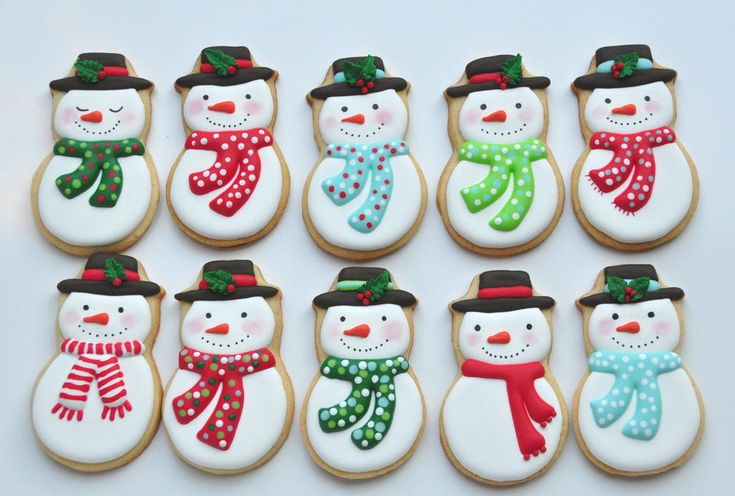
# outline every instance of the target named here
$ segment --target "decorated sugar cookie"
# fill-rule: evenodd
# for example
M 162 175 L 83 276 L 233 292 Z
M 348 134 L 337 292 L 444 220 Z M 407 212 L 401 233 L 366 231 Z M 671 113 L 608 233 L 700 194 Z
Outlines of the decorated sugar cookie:
M 482 273 L 474 279 L 468 293 L 450 305 L 453 319 L 452 342 L 461 369 L 443 404 L 441 418 L 441 438 L 444 449 L 453 464 L 467 476 L 487 484 L 509 485 L 527 481 L 547 471 L 559 456 L 566 437 L 567 426 L 566 409 L 563 397 L 548 367 L 548 359 L 552 343 L 551 318 L 552 298 L 535 294 L 528 273 L 520 271 L 495 270 Z
M 545 89 L 551 84 L 549 78 L 531 75 L 523 68 L 521 54 L 484 57 L 467 64 L 464 76 L 456 85 L 447 89 L 445 95 L 449 105 L 449 136 L 455 150 L 440 179 L 437 200 L 445 225 L 452 237 L 465 248 L 484 255 L 508 255 L 529 250 L 543 241 L 555 227 L 563 208 L 564 187 L 558 167 L 546 142 L 548 111 Z
M 311 91 L 306 99 L 312 107 L 316 141 L 323 155 L 310 172 L 304 187 L 303 216 L 310 233 L 319 246 L 330 253 L 350 259 L 370 259 L 392 252 L 406 243 L 413 235 L 420 224 L 426 208 L 426 187 L 423 174 L 412 154 L 410 146 L 404 139 L 408 124 L 407 94 L 409 87 L 407 80 L 387 74 L 381 58 L 369 56 L 338 59 L 334 62 L 321 86 Z
M 265 236 L 275 227 L 287 203 L 290 181 L 286 163 L 272 134 L 277 104 L 275 82 L 279 74 L 272 69 L 256 65 L 248 48 L 241 46 L 228 47 L 210 47 L 203 50 L 191 74 L 178 78 L 175 87 L 181 93 L 184 125 L 187 136 L 183 150 L 171 170 L 167 186 L 167 203 L 177 224 L 190 237 L 207 244 L 222 247 L 246 244 Z
M 610 247 L 626 250 L 645 250 L 675 238 L 687 225 L 696 208 L 699 192 L 699 185 L 695 165 L 673 128 L 676 115 L 676 102 L 674 92 L 675 71 L 661 66 L 654 62 L 650 48 L 646 45 L 606 46 L 597 50 L 587 74 L 577 78 L 572 87 L 578 98 L 582 133 L 587 144 L 572 173 L 572 197 L 575 214 L 587 232 L 598 241 Z
M 205 264 L 194 287 L 174 296 L 182 302 L 181 319 L 181 340 L 183 345 L 178 355 L 178 367 L 167 388 L 163 405 L 163 420 L 174 449 L 183 460 L 200 469 L 214 473 L 238 473 L 255 469 L 272 458 L 286 439 L 293 415 L 293 393 L 289 377 L 279 355 L 282 321 L 280 289 L 267 283 L 257 267 L 249 260 L 211 261 Z
M 425 407 L 421 391 L 408 359 L 413 340 L 413 309 L 417 301 L 411 293 L 398 289 L 389 273 L 384 268 L 364 267 L 348 267 L 341 270 L 333 288 L 315 298 L 317 354 L 321 364 L 306 396 L 301 418 L 301 426 L 310 454 L 321 467 L 337 476 L 354 479 L 375 477 L 396 469 L 411 456 L 422 433 L 425 419 Z
M 145 144 L 149 129 L 153 83 L 136 75 L 129 61 L 122 54 L 106 53 L 82 53 L 77 59 L 69 76 L 50 82 L 53 99 L 53 134 L 56 141 L 50 154 L 37 169 L 32 182 L 32 202 L 35 219 L 45 237 L 62 250 L 77 255 L 89 255 L 98 251 L 122 251 L 138 241 L 150 224 L 158 202 L 158 180 L 154 166 Z
M 129 256 L 97 253 L 90 256 L 80 277 L 61 281 L 57 286 L 62 295 L 56 332 L 60 348 L 39 375 L 33 392 L 32 421 L 36 434 L 44 449 L 54 460 L 77 470 L 93 472 L 117 468 L 133 460 L 146 448 L 156 432 L 160 419 L 161 390 L 160 379 L 152 355 L 152 349 L 159 329 L 160 305 L 164 292 L 157 284 L 150 282 L 137 260 Z
M 680 300 L 685 296 L 680 288 L 664 286 L 652 265 L 621 265 L 606 267 L 598 277 L 593 289 L 576 302 L 583 314 L 585 347 L 589 357 L 589 370 L 578 387 L 574 401 L 575 434 L 583 451 L 599 468 L 612 473 L 629 476 L 649 475 L 664 472 L 682 464 L 690 457 L 697 445 L 702 433 L 704 414 L 701 397 L 679 354 L 683 332 L 683 317 Z

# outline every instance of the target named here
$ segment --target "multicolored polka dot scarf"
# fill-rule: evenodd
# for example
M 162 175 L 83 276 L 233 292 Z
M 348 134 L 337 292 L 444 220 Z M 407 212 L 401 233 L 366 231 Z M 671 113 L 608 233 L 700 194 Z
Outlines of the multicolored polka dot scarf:
M 407 372 L 409 368 L 408 360 L 401 356 L 382 359 L 374 359 L 364 360 L 339 358 L 329 355 L 321 365 L 321 375 L 328 378 L 348 381 L 352 382 L 352 391 L 346 399 L 334 405 L 319 410 L 319 424 L 323 432 L 329 433 L 342 431 L 353 426 L 368 413 L 374 395 L 375 398 L 372 413 L 366 423 L 351 432 L 351 440 L 356 447 L 363 450 L 368 450 L 378 445 L 387 434 L 391 425 L 396 404 L 395 376 Z
M 200 379 L 187 391 L 173 399 L 172 404 L 177 421 L 182 424 L 188 424 L 200 415 L 214 399 L 221 385 L 221 390 L 214 411 L 197 434 L 197 439 L 217 449 L 228 450 L 234 437 L 242 414 L 245 398 L 242 377 L 272 368 L 276 363 L 273 353 L 266 348 L 255 350 L 240 354 L 218 355 L 204 353 L 185 346 L 179 354 L 179 369 L 192 371 L 200 375 Z
M 501 144 L 494 144 L 475 141 L 465 141 L 459 149 L 459 159 L 489 165 L 490 170 L 487 176 L 479 183 L 465 187 L 460 192 L 467 208 L 472 213 L 477 213 L 498 201 L 508 188 L 512 181 L 512 194 L 504 206 L 489 222 L 490 227 L 499 231 L 511 231 L 517 228 L 527 214 L 533 200 L 534 192 L 534 177 L 532 169 L 532 162 L 546 158 L 548 153 L 545 144 L 536 137 L 519 143 Z
M 359 195 L 370 179 L 370 193 L 362 205 L 350 215 L 348 222 L 351 227 L 362 233 L 369 233 L 375 230 L 382 220 L 391 198 L 393 187 L 393 174 L 390 157 L 409 154 L 409 146 L 403 141 L 395 140 L 387 142 L 372 144 L 329 144 L 325 149 L 323 154 L 325 158 L 339 158 L 345 160 L 345 166 L 340 173 L 323 181 L 322 188 L 335 205 L 340 206 L 347 204 Z
M 53 151 L 54 155 L 79 158 L 82 162 L 73 172 L 59 176 L 54 183 L 65 198 L 71 199 L 88 190 L 97 180 L 101 174 L 101 179 L 95 192 L 89 199 L 89 204 L 94 207 L 114 207 L 122 193 L 123 183 L 123 175 L 118 158 L 144 154 L 145 150 L 143 143 L 135 138 L 119 140 L 84 141 L 62 138 L 55 143 Z
M 594 372 L 611 373 L 615 375 L 615 381 L 607 395 L 591 402 L 592 413 L 597 425 L 602 428 L 606 428 L 624 415 L 635 394 L 636 404 L 634 415 L 623 425 L 622 434 L 629 438 L 646 441 L 654 438 L 659 428 L 662 411 L 662 400 L 658 382 L 658 376 L 681 368 L 682 364 L 680 356 L 673 352 L 648 352 L 644 353 L 601 350 L 592 353 L 588 361 L 590 371 Z
M 185 150 L 207 150 L 216 152 L 216 156 L 211 166 L 205 170 L 191 173 L 189 177 L 189 185 L 191 192 L 197 195 L 203 195 L 225 187 L 221 194 L 211 200 L 209 204 L 210 209 L 223 216 L 230 217 L 243 207 L 250 198 L 258 183 L 261 171 L 261 163 L 258 150 L 273 144 L 273 138 L 269 131 L 263 128 L 255 128 L 247 130 L 208 132 L 198 131 L 191 133 L 186 139 Z
M 675 142 L 676 136 L 673 129 L 665 126 L 637 133 L 628 134 L 604 132 L 596 132 L 590 139 L 590 148 L 608 150 L 613 151 L 613 158 L 603 167 L 591 170 L 588 175 L 588 179 L 602 193 L 609 193 L 617 189 L 632 176 L 632 180 L 614 200 L 613 205 L 627 214 L 633 214 L 647 204 L 653 191 L 656 169 L 653 148 Z

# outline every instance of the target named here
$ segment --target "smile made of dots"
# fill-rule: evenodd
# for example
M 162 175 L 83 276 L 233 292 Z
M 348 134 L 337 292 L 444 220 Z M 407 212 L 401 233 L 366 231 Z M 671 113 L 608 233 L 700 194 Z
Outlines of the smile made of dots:
M 236 341 L 230 344 L 225 344 L 226 347 L 229 348 L 232 346 L 242 344 L 246 341 L 245 340 L 250 338 L 250 334 L 247 334 L 246 337 Z M 223 347 L 223 344 L 220 344 L 212 342 L 205 338 L 205 336 L 200 336 L 200 339 L 204 341 L 207 344 L 213 346 L 217 346 L 221 348 Z
M 640 349 L 641 347 L 645 348 L 655 343 L 655 341 L 660 339 L 660 336 L 655 336 L 655 338 L 650 341 L 646 343 L 635 345 L 627 345 L 617 340 L 615 336 L 611 336 L 612 341 L 616 344 L 624 348 L 627 347 L 631 349 Z
M 512 134 L 516 134 L 522 131 L 528 125 L 524 122 L 521 127 L 511 132 L 512 131 L 504 132 L 499 132 L 493 131 L 492 134 L 489 130 L 482 128 L 481 129 L 484 133 L 489 135 L 491 134 L 495 136 L 508 136 Z
M 122 121 L 118 120 L 117 121 L 111 128 L 106 131 L 92 131 L 88 129 L 81 125 L 78 121 L 74 121 L 75 125 L 80 129 L 86 133 L 94 135 L 106 135 L 110 133 L 116 129 Z
M 344 338 L 340 337 L 339 339 L 340 343 L 350 351 L 354 351 L 362 353 L 363 352 L 370 352 L 378 349 L 384 346 L 384 345 L 390 341 L 386 338 L 384 342 L 374 346 L 373 347 L 361 348 L 347 345 L 344 341 Z
M 111 332 L 112 333 L 95 334 L 82 328 L 81 324 L 79 324 L 78 327 L 81 331 L 83 334 L 87 334 L 91 337 L 93 336 L 97 338 L 100 338 L 100 336 L 107 338 L 108 337 L 113 337 L 116 335 L 121 336 L 123 335 L 123 331 L 118 331 L 117 333 Z M 129 329 L 125 326 L 124 331 L 126 331 Z
M 503 359 L 507 359 L 517 357 L 522 353 L 526 351 L 526 349 L 530 347 L 530 344 L 526 344 L 525 347 L 521 348 L 519 351 L 514 354 L 500 355 L 502 354 L 493 354 L 486 350 L 484 345 L 481 347 L 484 353 L 492 358 Z
M 223 128 L 238 128 L 244 125 L 247 121 L 251 114 L 248 113 L 242 120 L 234 124 L 227 125 L 218 123 L 212 120 L 207 116 L 205 116 L 205 118 L 209 124 Z
M 370 133 L 371 132 L 364 134 L 350 133 L 343 128 L 340 128 L 340 130 L 344 135 L 349 136 L 355 138 L 366 138 L 372 136 L 370 135 L 375 136 L 377 132 L 381 130 L 385 123 L 380 123 L 376 129 Z
M 632 122 L 627 122 L 617 121 L 612 119 L 608 116 L 606 116 L 606 120 L 611 123 L 619 126 L 626 125 L 624 126 L 642 124 L 643 122 L 648 121 L 649 117 L 653 117 L 653 113 L 649 113 L 649 115 L 640 120 Z

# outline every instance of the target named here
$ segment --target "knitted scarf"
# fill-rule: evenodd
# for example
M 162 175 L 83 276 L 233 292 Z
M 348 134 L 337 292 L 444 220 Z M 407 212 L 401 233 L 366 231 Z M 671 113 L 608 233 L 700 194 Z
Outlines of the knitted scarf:
M 628 408 L 635 394 L 636 403 L 634 415 L 622 426 L 622 432 L 626 437 L 646 441 L 654 438 L 658 430 L 662 412 L 661 394 L 658 383 L 658 375 L 681 368 L 681 358 L 675 352 L 630 352 L 602 350 L 593 353 L 588 361 L 590 371 L 594 372 L 611 373 L 615 375 L 615 381 L 607 395 L 590 403 L 593 416 L 598 427 L 605 428 L 621 418 Z
M 268 130 L 263 128 L 255 128 L 247 130 L 209 132 L 199 131 L 191 133 L 186 139 L 185 150 L 207 150 L 217 152 L 214 161 L 208 169 L 191 173 L 189 177 L 190 191 L 196 195 L 203 195 L 225 187 L 224 191 L 209 202 L 210 209 L 223 216 L 230 217 L 245 205 L 255 189 L 259 180 L 261 171 L 261 162 L 258 152 L 262 147 L 272 146 L 272 136 Z
M 62 386 L 57 404 L 53 407 L 51 413 L 58 414 L 59 419 L 72 420 L 75 416 L 77 421 L 82 421 L 88 395 L 92 382 L 96 380 L 98 393 L 103 403 L 102 418 L 114 421 L 116 417 L 124 418 L 126 411 L 132 411 L 132 406 L 127 397 L 124 373 L 119 365 L 119 358 L 140 355 L 145 351 L 144 343 L 136 340 L 113 342 L 87 342 L 69 338 L 61 341 L 60 352 L 78 357 Z
M 647 204 L 653 191 L 656 169 L 653 148 L 675 142 L 676 136 L 673 129 L 665 126 L 654 129 L 630 134 L 603 132 L 594 133 L 590 139 L 590 148 L 609 150 L 613 152 L 613 156 L 609 162 L 601 168 L 590 170 L 588 178 L 601 193 L 610 193 L 618 188 L 631 177 L 633 178 L 621 193 L 614 198 L 613 205 L 627 214 L 633 214 Z
M 490 166 L 488 174 L 481 182 L 461 189 L 461 195 L 467 208 L 472 213 L 476 213 L 488 207 L 500 199 L 512 181 L 513 187 L 511 196 L 504 206 L 489 222 L 490 227 L 499 231 L 512 231 L 518 227 L 528 212 L 534 197 L 534 177 L 531 163 L 547 157 L 547 150 L 545 145 L 538 137 L 521 142 L 505 144 L 494 144 L 475 141 L 467 141 L 460 146 L 459 153 L 460 159 Z
M 336 206 L 345 205 L 357 197 L 366 185 L 370 176 L 369 196 L 350 216 L 348 222 L 351 227 L 361 233 L 369 233 L 375 230 L 382 220 L 391 198 L 393 186 L 393 174 L 390 157 L 409 154 L 409 146 L 403 141 L 396 140 L 371 144 L 329 144 L 324 151 L 324 157 L 345 159 L 344 168 L 340 173 L 323 181 L 322 189 Z
M 554 407 L 544 401 L 537 392 L 534 385 L 535 380 L 544 377 L 545 369 L 541 362 L 533 362 L 518 364 L 500 365 L 469 359 L 462 364 L 461 371 L 464 376 L 491 379 L 499 379 L 505 381 L 507 390 L 509 404 L 519 449 L 525 460 L 529 460 L 531 455 L 536 456 L 546 451 L 545 438 L 534 427 L 531 420 L 539 424 L 542 428 L 554 418 L 557 413 Z
M 210 446 L 224 451 L 229 449 L 236 432 L 242 414 L 244 399 L 243 377 L 274 367 L 276 363 L 273 353 L 265 348 L 238 354 L 218 355 L 207 354 L 185 346 L 179 354 L 179 369 L 191 371 L 201 376 L 188 391 L 172 399 L 172 406 L 179 424 L 188 424 L 200 415 L 220 392 L 214 410 L 197 434 L 197 439 Z
M 57 156 L 74 157 L 80 159 L 80 165 L 74 170 L 57 178 L 55 184 L 64 197 L 71 199 L 86 191 L 96 182 L 97 178 L 101 175 L 101 180 L 95 192 L 89 199 L 89 204 L 94 207 L 114 207 L 122 193 L 123 183 L 123 175 L 118 158 L 144 154 L 145 150 L 143 143 L 135 138 L 120 140 L 83 141 L 66 138 L 62 138 L 55 143 L 53 153 Z
M 401 356 L 382 359 L 344 359 L 329 355 L 321 365 L 321 375 L 328 378 L 352 382 L 352 390 L 345 400 L 333 405 L 319 410 L 319 424 L 323 432 L 329 433 L 342 431 L 353 426 L 367 414 L 374 396 L 375 398 L 372 413 L 367 422 L 351 432 L 351 440 L 358 449 L 367 450 L 377 446 L 389 431 L 396 405 L 396 392 L 394 382 L 395 376 L 407 372 L 409 367 L 408 360 Z

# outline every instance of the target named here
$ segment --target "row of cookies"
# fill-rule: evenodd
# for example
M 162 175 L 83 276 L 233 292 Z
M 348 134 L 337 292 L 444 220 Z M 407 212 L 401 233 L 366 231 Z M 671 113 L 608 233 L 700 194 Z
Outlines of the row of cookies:
M 582 132 L 588 145 L 571 173 L 574 212 L 587 232 L 603 244 L 619 249 L 642 250 L 667 242 L 682 231 L 693 214 L 699 194 L 695 166 L 672 129 L 676 114 L 673 87 L 676 72 L 655 63 L 648 45 L 600 47 L 587 72 L 571 85 L 578 97 Z M 525 251 L 541 243 L 552 232 L 564 208 L 564 183 L 547 142 L 548 108 L 545 92 L 551 80 L 527 72 L 520 54 L 484 57 L 468 63 L 461 79 L 444 92 L 449 104 L 449 135 L 454 151 L 440 179 L 436 199 L 447 230 L 460 245 L 483 255 L 508 255 Z M 144 142 L 149 132 L 152 82 L 137 76 L 128 61 L 120 54 L 81 53 L 68 77 L 52 81 L 54 148 L 35 173 L 32 191 L 34 215 L 45 236 L 63 250 L 78 255 L 127 249 L 143 235 L 151 222 L 159 197 L 158 177 Z M 314 136 L 323 155 L 308 175 L 302 197 L 303 220 L 318 246 L 337 256 L 358 260 L 379 257 L 404 245 L 418 229 L 427 206 L 426 181 L 404 138 L 408 127 L 407 80 L 390 75 L 378 56 L 341 58 L 333 63 L 321 85 L 306 96 L 313 110 Z M 288 167 L 272 134 L 277 109 L 276 70 L 257 65 L 246 47 L 204 48 L 191 73 L 176 80 L 175 88 L 181 93 L 186 145 L 170 170 L 165 192 L 169 209 L 178 226 L 193 239 L 217 247 L 238 246 L 259 239 L 275 227 L 287 203 L 290 187 Z
M 163 391 L 152 353 L 160 321 L 160 304 L 164 293 L 132 256 L 94 253 L 78 276 L 58 283 L 61 299 L 56 332 L 60 348 L 40 374 L 33 393 L 32 426 L 45 451 L 58 462 L 85 472 L 112 469 L 132 461 L 151 441 L 162 418 L 175 452 L 187 463 L 214 474 L 239 473 L 257 468 L 275 455 L 287 437 L 294 413 L 294 391 L 279 352 L 282 338 L 281 293 L 250 260 L 213 261 L 204 265 L 192 286 L 174 297 L 181 302 L 179 366 Z M 445 454 L 462 473 L 483 483 L 506 485 L 527 481 L 549 470 L 562 451 L 569 425 L 566 403 L 549 367 L 554 299 L 537 293 L 527 272 L 494 269 L 475 276 L 467 293 L 450 304 L 452 319 L 451 343 L 460 369 L 441 406 L 440 431 Z M 684 463 L 696 447 L 703 428 L 703 408 L 699 393 L 679 355 L 683 332 L 682 289 L 664 286 L 652 265 L 621 265 L 604 268 L 591 291 L 576 301 L 584 316 L 584 340 L 590 366 L 573 399 L 573 423 L 578 442 L 587 457 L 604 471 L 629 476 L 657 474 Z M 373 267 L 343 268 L 329 290 L 314 298 L 316 351 L 321 364 L 304 400 L 299 423 L 308 449 L 316 463 L 329 472 L 345 478 L 371 478 L 396 469 L 413 454 L 425 427 L 426 409 L 418 380 L 408 362 L 414 339 L 413 312 L 418 299 L 399 287 L 386 269 Z

